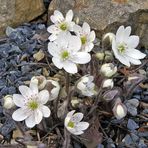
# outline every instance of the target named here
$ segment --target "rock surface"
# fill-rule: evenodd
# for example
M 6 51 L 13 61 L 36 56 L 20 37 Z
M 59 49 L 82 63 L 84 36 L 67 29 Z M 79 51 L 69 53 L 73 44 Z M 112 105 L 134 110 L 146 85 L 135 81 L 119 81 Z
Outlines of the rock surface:
M 0 35 L 4 34 L 5 30 L 7 26 L 11 26 L 13 27 L 32 20 L 37 17 L 43 13 L 45 9 L 44 7 L 43 0 L 10 0 L 0 0 Z
M 109 31 L 115 32 L 117 29 L 121 24 L 126 25 L 131 25 L 133 28 L 133 33 L 135 33 L 141 37 L 141 44 L 146 47 L 148 47 L 148 0 L 53 0 L 50 4 L 48 11 L 49 15 L 50 16 L 53 12 L 56 8 L 57 9 L 65 13 L 70 9 L 72 9 L 77 17 L 80 19 L 81 23 L 84 21 L 88 22 L 93 29 L 95 29 L 99 37 L 101 38 L 103 34 Z

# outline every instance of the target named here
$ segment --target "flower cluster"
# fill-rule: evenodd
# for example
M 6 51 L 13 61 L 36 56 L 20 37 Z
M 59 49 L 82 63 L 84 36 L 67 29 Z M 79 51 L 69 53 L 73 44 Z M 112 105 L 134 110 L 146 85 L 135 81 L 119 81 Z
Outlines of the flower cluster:
M 79 76 L 83 75 L 88 69 L 88 74 L 83 76 L 75 83 L 74 87 L 70 85 L 69 79 L 65 81 L 67 85 L 62 88 L 66 95 L 63 106 L 59 107 L 57 103 L 61 102 L 57 99 L 56 106 L 57 112 L 58 115 L 58 106 L 61 110 L 65 117 L 64 121 L 65 129 L 71 133 L 75 135 L 79 135 L 83 134 L 85 130 L 89 127 L 89 123 L 81 121 L 84 115 L 83 113 L 75 113 L 75 110 L 69 111 L 68 110 L 70 107 L 69 102 L 72 102 L 72 95 L 80 93 L 73 104 L 70 108 L 76 107 L 82 97 L 87 96 L 86 99 L 90 99 L 95 98 L 92 102 L 97 105 L 100 102 L 104 100 L 105 103 L 110 103 L 111 109 L 113 114 L 117 119 L 121 119 L 125 117 L 128 110 L 120 98 L 120 92 L 114 86 L 114 80 L 116 81 L 119 79 L 115 76 L 118 75 L 117 71 L 120 72 L 117 67 L 116 61 L 112 61 L 113 56 L 112 52 L 113 51 L 115 58 L 119 60 L 123 64 L 129 67 L 131 63 L 137 65 L 141 64 L 140 59 L 143 59 L 146 55 L 135 48 L 139 45 L 139 37 L 131 34 L 131 26 L 125 27 L 121 25 L 117 31 L 116 35 L 112 33 L 108 33 L 104 36 L 103 41 L 107 38 L 109 38 L 109 41 L 112 45 L 112 51 L 103 51 L 99 52 L 94 56 L 93 52 L 91 52 L 94 47 L 94 43 L 96 36 L 94 31 L 92 31 L 88 23 L 84 22 L 81 27 L 73 21 L 73 11 L 69 10 L 64 18 L 62 13 L 55 9 L 53 16 L 52 14 L 50 18 L 53 24 L 46 29 L 50 34 L 49 38 L 50 42 L 48 44 L 48 51 L 52 57 L 52 61 L 55 66 L 59 69 L 64 69 L 67 73 L 74 74 L 78 73 L 78 64 L 86 64 L 90 62 L 92 56 L 92 63 L 84 66 Z M 3 105 L 5 109 L 15 108 L 17 106 L 19 108 L 13 112 L 12 117 L 15 121 L 21 121 L 25 120 L 25 123 L 27 127 L 31 128 L 38 124 L 42 121 L 43 117 L 48 118 L 52 112 L 52 108 L 48 102 L 56 99 L 56 98 L 60 98 L 62 93 L 60 85 L 63 86 L 63 84 L 61 84 L 53 78 L 51 79 L 47 79 L 43 76 L 33 76 L 30 82 L 29 87 L 24 85 L 18 87 L 21 94 L 6 95 L 3 100 Z M 137 77 L 129 77 L 129 80 L 137 79 Z M 100 63 L 95 64 L 98 58 Z M 85 111 L 89 110 L 86 107 Z M 77 90 L 76 93 L 73 88 Z M 66 112 L 67 116 L 65 118 Z M 93 54 L 91 57 L 91 53 Z M 93 59 L 94 57 L 97 59 Z
M 56 86 L 55 88 L 52 88 L 50 92 L 45 88 L 48 83 L 43 82 L 46 80 L 45 77 L 41 76 L 36 76 L 31 79 L 30 86 L 28 87 L 24 85 L 18 87 L 21 94 L 14 94 L 13 97 L 13 101 L 16 106 L 21 107 L 15 111 L 12 115 L 12 118 L 16 121 L 21 121 L 25 120 L 26 125 L 31 128 L 40 123 L 43 117 L 49 117 L 51 113 L 51 111 L 45 104 L 49 101 L 51 101 L 56 98 L 59 92 L 60 87 L 58 84 L 58 82 L 52 82 L 57 85 Z M 42 88 L 40 92 L 39 89 L 40 88 L 41 88 L 42 85 Z M 51 80 L 47 80 L 47 82 L 49 81 L 53 81 Z M 58 86 L 58 91 L 57 89 Z M 41 81 L 42 80 L 44 81 Z
M 65 18 L 64 18 L 62 13 L 56 10 L 55 10 L 53 15 L 50 17 L 52 22 L 55 24 L 50 26 L 49 26 L 47 30 L 51 34 L 49 38 L 50 42 L 48 44 L 48 49 L 49 53 L 53 56 L 52 60 L 54 64 L 57 68 L 62 69 L 62 68 L 67 72 L 73 74 L 77 73 L 78 71 L 77 64 L 85 64 L 89 62 L 90 62 L 91 58 L 90 54 L 87 52 L 90 52 L 94 46 L 93 42 L 95 39 L 95 32 L 90 30 L 90 26 L 85 21 L 82 27 L 79 27 L 81 26 L 75 24 L 72 20 L 73 18 L 73 14 L 72 9 L 68 11 Z M 73 32 L 77 35 L 72 35 L 71 32 Z
M 116 34 L 112 41 L 112 49 L 116 58 L 123 64 L 129 67 L 130 67 L 130 63 L 136 65 L 142 64 L 141 63 L 140 59 L 143 59 L 146 55 L 135 48 L 138 46 L 139 42 L 139 36 L 131 35 L 130 37 L 131 31 L 131 27 L 129 26 L 125 28 L 123 27 L 125 26 L 120 26 L 116 33 Z

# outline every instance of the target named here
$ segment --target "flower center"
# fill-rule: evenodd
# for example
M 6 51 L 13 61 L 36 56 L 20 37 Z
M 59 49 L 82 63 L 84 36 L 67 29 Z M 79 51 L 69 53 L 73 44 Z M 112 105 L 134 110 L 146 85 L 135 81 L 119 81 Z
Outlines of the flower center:
M 64 31 L 67 30 L 67 24 L 66 23 L 62 23 L 60 26 L 60 29 Z
M 126 46 L 124 44 L 120 44 L 118 47 L 118 51 L 121 53 L 124 53 L 126 49 Z
M 28 104 L 28 108 L 32 110 L 34 110 L 38 108 L 38 104 L 37 101 L 33 100 L 31 100 Z
M 81 38 L 81 42 L 83 46 L 85 44 L 87 40 L 86 36 L 82 36 Z
M 69 55 L 69 52 L 65 50 L 61 53 L 62 60 L 63 59 L 64 60 L 68 59 Z
M 75 125 L 74 122 L 70 121 L 69 120 L 68 127 L 73 128 L 74 128 Z

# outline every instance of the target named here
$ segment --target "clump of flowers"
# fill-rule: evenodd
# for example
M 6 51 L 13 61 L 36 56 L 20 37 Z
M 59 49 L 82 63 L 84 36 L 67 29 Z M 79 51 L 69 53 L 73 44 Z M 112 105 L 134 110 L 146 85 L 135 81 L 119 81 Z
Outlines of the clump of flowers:
M 54 25 L 49 26 L 47 29 L 49 33 L 51 33 L 50 37 L 49 35 L 49 40 L 54 42 L 55 38 L 56 40 L 59 34 L 64 32 L 65 33 L 69 33 L 69 31 L 73 31 L 73 26 L 76 24 L 72 21 L 73 17 L 73 11 L 71 10 L 68 11 L 65 17 L 65 19 L 62 13 L 60 11 L 56 10 L 55 9 L 53 16 L 52 14 L 50 18 L 51 20 L 54 24 Z
M 141 64 L 140 58 L 141 59 L 143 59 L 146 55 L 135 48 L 138 46 L 139 42 L 139 36 L 131 35 L 130 37 L 131 31 L 131 27 L 129 26 L 125 28 L 124 26 L 120 26 L 116 33 L 116 35 L 114 39 L 112 41 L 112 49 L 116 58 L 123 64 L 129 67 L 130 67 L 130 64 L 138 65 Z
M 13 96 L 13 100 L 16 106 L 21 107 L 15 111 L 14 112 L 12 115 L 12 118 L 16 121 L 21 121 L 25 120 L 27 127 L 31 128 L 35 126 L 35 125 L 40 123 L 43 117 L 49 117 L 51 112 L 49 108 L 45 105 L 48 102 L 49 98 L 49 94 L 47 90 L 43 90 L 39 92 L 38 90 L 38 86 L 34 83 L 30 83 L 30 87 L 24 86 L 26 85 L 19 86 L 19 90 L 21 94 L 14 94 Z
M 43 76 L 33 76 L 28 87 L 24 85 L 18 87 L 21 94 L 13 94 L 13 96 L 7 96 L 4 100 L 4 107 L 7 109 L 11 109 L 15 105 L 20 108 L 13 112 L 12 117 L 15 121 L 25 121 L 27 127 L 32 128 L 42 121 L 43 117 L 47 118 L 53 115 L 53 119 L 57 119 L 55 123 L 53 120 L 51 124 L 58 126 L 57 121 L 64 122 L 64 130 L 65 140 L 63 145 L 68 144 L 64 147 L 69 147 L 68 143 L 71 135 L 80 135 L 84 133 L 86 129 L 88 129 L 88 133 L 84 134 L 84 138 L 91 135 L 87 134 L 92 133 L 100 136 L 97 125 L 94 121 L 91 122 L 95 115 L 95 120 L 100 120 L 99 115 L 113 115 L 118 121 L 126 116 L 128 110 L 124 104 L 128 96 L 132 91 L 134 85 L 130 83 L 126 83 L 124 77 L 128 78 L 128 81 L 133 82 L 136 84 L 140 84 L 144 78 L 140 79 L 136 76 L 126 76 L 126 73 L 130 73 L 125 69 L 121 69 L 120 65 L 114 59 L 113 52 L 116 58 L 123 64 L 129 67 L 132 64 L 138 65 L 141 64 L 140 58 L 142 60 L 146 55 L 135 48 L 139 45 L 139 36 L 131 35 L 131 27 L 120 26 L 116 34 L 111 33 L 107 33 L 102 40 L 102 49 L 100 46 L 100 51 L 93 50 L 94 46 L 95 46 L 94 41 L 96 37 L 95 32 L 91 30 L 89 24 L 85 22 L 81 26 L 77 25 L 72 21 L 73 17 L 73 11 L 69 10 L 64 18 L 63 14 L 56 9 L 50 19 L 54 24 L 48 27 L 47 29 L 50 34 L 49 38 L 48 49 L 49 54 L 51 55 L 52 61 L 50 59 L 48 64 L 52 63 L 51 66 L 51 76 L 48 75 L 47 79 Z M 103 43 L 109 37 L 109 47 L 112 43 L 112 51 L 107 50 L 103 47 Z M 86 114 L 86 122 L 89 118 L 90 123 L 81 121 Z M 54 64 L 58 69 L 52 70 Z M 131 85 L 130 89 L 126 88 L 127 84 Z M 83 112 L 75 113 L 75 109 Z M 120 73 L 124 74 L 120 78 Z M 90 129 L 88 128 L 91 123 Z M 125 90 L 129 90 L 126 93 Z M 49 103 L 48 101 L 54 101 Z M 97 112 L 101 112 L 98 115 Z M 63 128 L 62 130 L 59 132 L 63 132 Z M 96 126 L 97 130 L 95 130 Z
M 71 133 L 75 135 L 80 135 L 84 133 L 84 129 L 85 130 L 89 127 L 89 123 L 87 122 L 81 122 L 81 119 L 82 121 L 84 115 L 81 113 L 75 113 L 75 110 L 71 111 L 67 114 L 67 115 L 65 119 L 64 124 L 67 130 Z

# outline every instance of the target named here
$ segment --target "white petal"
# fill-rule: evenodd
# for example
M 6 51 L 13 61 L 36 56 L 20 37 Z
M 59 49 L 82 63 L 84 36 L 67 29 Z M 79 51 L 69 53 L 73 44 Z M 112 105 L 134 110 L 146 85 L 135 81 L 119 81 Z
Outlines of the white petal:
M 126 27 L 124 31 L 125 31 L 124 34 L 124 38 L 125 40 L 130 36 L 131 32 L 131 26 L 127 26 L 129 27 Z
M 85 49 L 81 48 L 83 49 L 82 52 L 84 49 L 85 52 L 89 52 L 93 49 L 94 45 L 93 43 L 87 43 L 84 48 Z
M 80 82 L 77 84 L 77 88 L 81 91 L 86 89 L 86 85 L 85 87 L 84 83 Z
M 81 41 L 79 37 L 77 36 L 72 35 L 68 37 L 67 38 L 69 45 L 68 44 L 69 48 L 70 49 L 76 51 L 80 50 L 81 46 Z
M 147 55 L 143 53 L 136 49 L 129 49 L 126 51 L 126 55 L 135 59 L 142 59 Z
M 75 112 L 75 110 L 71 110 L 73 111 L 68 112 L 67 116 L 65 116 L 71 118 Z
M 65 70 L 66 71 L 69 73 L 74 74 L 78 72 L 77 65 L 76 64 L 69 61 L 68 63 L 68 61 L 63 63 L 63 67 Z
M 59 58 L 54 57 L 53 56 L 52 61 L 57 68 L 62 69 L 63 68 L 63 64 L 59 59 Z
M 31 128 L 35 126 L 36 125 L 35 118 L 34 114 L 32 113 L 29 117 L 25 119 L 25 123 L 27 127 Z
M 128 57 L 127 57 L 120 55 L 116 55 L 116 58 L 123 64 L 129 67 L 130 67 L 130 65 Z
M 69 22 L 68 25 L 68 29 L 69 31 L 73 31 L 73 28 L 75 24 L 75 22 Z
M 76 113 L 72 116 L 71 121 L 72 121 L 77 123 L 81 121 L 82 120 L 84 115 L 81 113 Z
M 57 39 L 58 35 L 56 34 L 52 34 L 47 38 L 51 41 L 55 41 Z
M 43 90 L 39 92 L 38 97 L 38 101 L 42 104 L 46 104 L 49 99 L 49 92 L 47 90 Z
M 92 42 L 94 41 L 96 36 L 94 31 L 91 31 L 89 35 L 89 41 Z
M 73 11 L 71 10 L 69 10 L 66 15 L 66 19 L 65 17 L 66 21 L 70 22 L 71 20 L 72 22 L 73 16 Z
M 47 81 L 49 81 L 53 84 L 51 85 L 54 85 L 54 87 L 51 91 L 51 96 L 50 101 L 56 99 L 58 97 L 60 89 L 60 86 L 58 82 L 57 81 L 49 80 Z
M 55 23 L 59 22 L 62 22 L 64 19 L 63 15 L 60 11 L 56 10 L 54 12 L 54 20 L 52 17 L 51 19 L 55 21 L 57 22 Z
M 48 52 L 53 56 L 58 58 L 59 56 L 60 49 L 58 47 L 55 43 L 51 42 L 49 42 L 48 45 Z
M 141 61 L 140 60 L 129 57 L 129 60 L 132 64 L 136 65 L 140 65 L 141 63 Z
M 18 94 L 14 94 L 13 97 L 13 102 L 14 102 L 16 106 L 21 107 L 22 107 L 26 104 L 24 102 L 25 99 L 22 95 Z
M 56 25 L 52 25 L 48 27 L 47 30 L 49 33 L 52 33 L 56 34 L 60 32 L 60 30 Z
M 49 117 L 51 113 L 50 109 L 46 106 L 44 105 L 43 104 L 40 108 L 41 111 L 43 115 L 43 117 Z
M 24 85 L 20 86 L 19 85 L 19 90 L 24 97 L 26 98 L 27 96 L 27 98 L 31 96 L 33 93 L 30 88 Z
M 87 34 L 91 33 L 90 32 L 90 27 L 88 23 L 84 22 L 82 27 L 84 32 Z
M 85 52 L 77 52 L 74 56 L 72 60 L 74 62 L 78 64 L 85 64 L 89 62 L 90 62 L 91 58 L 90 54 Z
M 38 93 L 38 84 L 32 81 L 30 83 L 30 88 L 35 95 L 39 94 Z
M 119 43 L 124 41 L 124 30 L 125 32 L 124 26 L 120 26 L 117 31 L 116 34 L 116 39 L 118 43 L 119 41 Z
M 73 110 L 69 112 L 68 113 L 64 121 L 64 124 L 67 129 L 67 125 L 72 117 L 75 111 L 76 110 Z
M 139 36 L 131 35 L 133 36 L 130 36 L 126 42 L 130 49 L 131 48 L 136 48 L 138 46 L 139 42 Z
M 80 135 L 84 133 L 83 131 L 77 131 L 72 133 L 75 135 Z
M 87 122 L 79 122 L 76 127 L 77 127 L 78 130 L 85 130 L 89 127 L 89 123 Z
M 13 120 L 18 121 L 22 121 L 26 119 L 29 115 L 30 114 L 29 111 L 25 108 L 21 108 L 17 109 L 17 110 L 13 112 L 12 116 Z
M 43 116 L 42 112 L 38 109 L 37 108 L 34 112 L 35 122 L 37 124 L 39 124 L 41 121 L 43 117 Z
M 70 32 L 61 32 L 58 36 L 57 40 L 55 40 L 55 42 L 57 45 L 59 49 L 61 49 L 65 48 L 66 49 L 68 45 L 68 41 L 67 38 L 71 37 L 71 36 Z
M 76 34 L 76 35 L 80 36 L 82 33 L 82 28 L 78 25 L 74 25 L 73 29 Z

